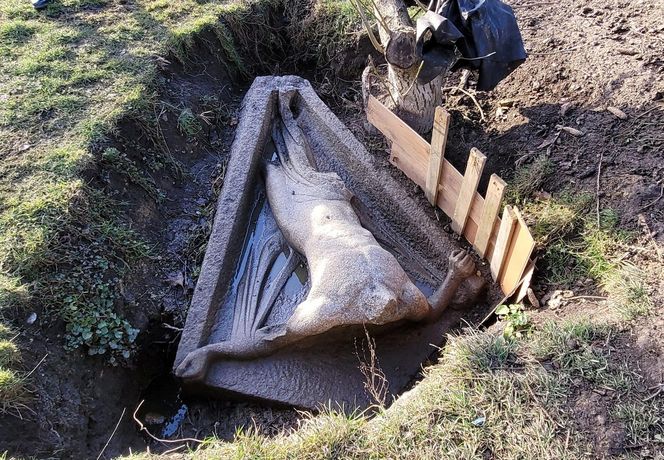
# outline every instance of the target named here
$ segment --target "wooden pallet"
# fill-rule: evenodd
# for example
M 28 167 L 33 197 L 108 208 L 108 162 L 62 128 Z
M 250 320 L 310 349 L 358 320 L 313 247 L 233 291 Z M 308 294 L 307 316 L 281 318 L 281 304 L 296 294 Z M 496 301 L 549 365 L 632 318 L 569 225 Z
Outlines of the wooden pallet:
M 506 183 L 494 173 L 490 177 L 486 196 L 482 197 L 476 190 L 486 161 L 486 156 L 476 149 L 472 149 L 463 175 L 444 157 L 450 117 L 446 110 L 441 107 L 436 108 L 431 145 L 374 97 L 370 95 L 367 107 L 367 119 L 391 141 L 390 161 L 425 191 L 425 195 L 432 205 L 438 206 L 452 221 L 451 228 L 471 243 L 479 256 L 488 261 L 493 279 L 499 283 L 504 294 L 513 293 L 517 287 L 525 294 L 532 271 L 531 255 L 535 246 L 535 242 L 518 209 L 511 206 L 504 206 L 501 219 L 499 214 Z

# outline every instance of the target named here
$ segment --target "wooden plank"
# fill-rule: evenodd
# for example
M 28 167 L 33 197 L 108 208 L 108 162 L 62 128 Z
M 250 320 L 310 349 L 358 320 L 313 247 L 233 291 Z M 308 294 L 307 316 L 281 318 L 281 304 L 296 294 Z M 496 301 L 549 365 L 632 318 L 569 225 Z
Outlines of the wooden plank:
M 502 219 L 494 218 L 493 227 L 490 231 L 483 257 L 490 261 L 491 273 L 494 279 L 500 282 L 503 292 L 513 292 L 520 282 L 527 281 L 522 277 L 531 266 L 527 265 L 535 243 L 518 211 L 506 205 Z M 476 191 L 477 184 L 471 190 L 464 177 L 441 154 L 440 171 L 436 204 L 462 228 L 462 233 L 467 240 L 481 248 L 486 238 L 490 212 L 495 205 L 498 193 L 487 191 L 487 201 Z M 404 122 L 376 99 L 370 96 L 367 111 L 368 120 L 392 142 L 391 161 L 415 183 L 426 190 L 431 156 L 431 146 Z M 459 225 L 462 220 L 464 208 L 467 211 L 464 226 Z
M 536 260 L 530 260 L 525 268 L 524 273 L 519 283 L 516 287 L 519 288 L 515 300 L 516 302 L 520 302 L 527 294 L 534 272 Z
M 366 109 L 367 119 L 389 139 L 394 143 L 398 143 L 407 152 L 408 160 L 415 160 L 418 168 L 422 171 L 423 176 L 426 172 L 430 148 L 429 144 L 416 132 L 374 97 L 370 95 Z
M 484 258 L 488 246 L 489 240 L 494 229 L 494 225 L 499 212 L 500 205 L 502 200 L 506 184 L 499 176 L 493 173 L 490 178 L 476 235 L 473 244 L 473 246 L 480 257 Z
M 500 284 L 503 292 L 508 292 L 514 289 L 521 279 L 528 263 L 535 246 L 535 242 L 529 230 L 518 209 L 514 208 L 513 210 L 517 220 L 516 228 L 507 250 L 504 263 L 497 280 Z
M 450 115 L 443 107 L 437 106 L 435 110 L 435 114 L 431 140 L 430 153 L 425 188 L 425 195 L 428 201 L 435 206 L 437 197 L 446 145 L 450 122 Z
M 428 143 L 398 117 L 372 96 L 368 100 L 367 113 L 368 120 L 392 142 L 390 161 L 419 186 L 425 189 L 430 147 Z M 436 204 L 447 216 L 452 216 L 461 187 L 463 176 L 449 161 L 443 158 L 440 182 Z M 468 241 L 474 241 L 483 208 L 484 199 L 480 194 L 476 193 L 471 206 L 469 215 L 463 234 Z M 497 232 L 493 232 L 488 245 L 487 256 L 492 254 Z M 500 225 L 499 219 L 496 226 Z M 397 137 L 402 135 L 406 138 Z
M 467 164 L 463 180 L 452 217 L 452 229 L 459 234 L 463 234 L 463 230 L 466 224 L 470 210 L 483 169 L 486 162 L 486 156 L 481 153 L 478 149 L 472 147 Z
M 425 184 L 425 175 L 424 170 L 419 163 L 420 162 L 414 160 L 413 151 L 404 147 L 398 142 L 393 142 L 391 150 L 390 162 L 404 173 L 412 181 L 419 186 L 423 188 Z
M 504 209 L 499 230 L 496 239 L 495 246 L 490 263 L 490 269 L 492 277 L 496 281 L 499 279 L 505 258 L 512 235 L 518 222 L 517 218 L 513 211 L 511 206 L 507 205 Z M 510 292 L 512 291 L 507 291 L 503 290 L 503 292 Z

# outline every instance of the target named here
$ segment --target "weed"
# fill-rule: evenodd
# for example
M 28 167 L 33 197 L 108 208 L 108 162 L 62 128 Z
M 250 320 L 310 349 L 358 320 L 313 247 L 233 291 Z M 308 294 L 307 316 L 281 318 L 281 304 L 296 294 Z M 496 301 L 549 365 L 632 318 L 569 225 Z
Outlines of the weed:
M 122 153 L 117 149 L 113 147 L 108 147 L 102 154 L 103 163 L 119 174 L 123 175 L 129 179 L 129 181 L 139 186 L 144 190 L 159 203 L 163 201 L 165 197 L 163 193 L 158 189 L 152 177 L 140 170 L 135 162 Z
M 389 385 L 376 354 L 376 345 L 375 341 L 370 335 L 365 327 L 365 337 L 358 347 L 357 340 L 355 344 L 356 355 L 359 361 L 359 368 L 364 378 L 364 385 L 365 391 L 370 397 L 373 403 L 379 408 L 385 408 L 389 391 Z
M 587 320 L 566 322 L 561 325 L 551 322 L 547 322 L 538 332 L 530 344 L 531 350 L 538 359 L 553 359 L 565 364 L 568 354 L 575 352 L 581 344 L 589 344 L 594 341 L 603 339 L 608 333 L 608 326 L 594 324 Z
M 615 390 L 627 390 L 633 387 L 635 383 L 633 376 L 625 366 L 610 363 L 603 349 L 606 345 L 604 342 L 611 330 L 611 326 L 594 324 L 587 321 L 569 322 L 559 325 L 552 322 L 547 322 L 531 343 L 530 347 L 534 355 L 540 360 L 550 360 L 555 363 L 568 375 L 581 377 L 592 383 L 605 386 Z
M 624 424 L 627 434 L 629 447 L 640 446 L 655 441 L 664 442 L 664 414 L 659 406 L 647 404 L 641 401 L 626 401 L 618 404 L 613 410 L 611 415 Z
M 520 338 L 529 333 L 531 329 L 531 324 L 522 304 L 512 304 L 510 305 L 502 305 L 498 306 L 495 312 L 499 319 L 506 322 L 503 332 L 504 337 L 509 339 L 516 338 Z
M 629 320 L 649 312 L 652 304 L 647 291 L 643 273 L 635 267 L 619 261 L 617 256 L 631 235 L 616 228 L 619 218 L 613 209 L 604 209 L 600 214 L 600 224 L 584 214 L 593 198 L 588 195 L 582 194 L 573 195 L 566 192 L 556 197 L 524 202 L 524 213 L 539 246 L 544 248 L 545 275 L 548 282 L 557 285 L 571 285 L 581 277 L 592 277 L 609 295 L 609 302 L 622 317 Z
M 18 348 L 12 341 L 6 340 L 0 340 L 0 368 L 6 368 L 11 365 L 17 363 L 20 359 L 20 354 Z
M 189 137 L 194 137 L 202 131 L 202 126 L 197 117 L 195 116 L 190 108 L 184 108 L 180 113 L 177 120 L 177 125 L 179 130 L 184 136 Z
M 570 286 L 583 275 L 583 271 L 576 257 L 571 253 L 569 248 L 563 240 L 546 246 L 543 259 L 545 267 L 545 271 L 544 275 L 548 284 L 559 285 Z
M 24 382 L 14 371 L 6 369 L 0 367 L 0 413 L 4 412 L 11 408 L 22 401 L 25 393 L 24 386 Z
M 509 182 L 509 186 L 506 191 L 506 202 L 511 204 L 520 205 L 527 201 L 532 195 L 536 191 L 541 187 L 545 180 L 553 170 L 553 165 L 550 159 L 546 155 L 541 155 L 528 165 L 524 167 L 516 169 L 512 178 Z
M 290 34 L 293 38 L 293 43 L 296 48 L 302 50 L 302 60 L 315 60 L 318 67 L 324 67 L 340 52 L 350 45 L 361 29 L 361 23 L 359 15 L 349 0 L 323 0 L 315 2 L 313 8 L 309 10 L 299 8 L 297 1 L 290 0 L 286 1 L 287 13 L 290 17 L 291 27 Z
M 537 243 L 541 247 L 559 242 L 577 230 L 583 221 L 583 214 L 587 209 L 592 200 L 592 196 L 585 194 L 574 194 L 566 192 L 555 198 L 527 201 L 522 210 Z

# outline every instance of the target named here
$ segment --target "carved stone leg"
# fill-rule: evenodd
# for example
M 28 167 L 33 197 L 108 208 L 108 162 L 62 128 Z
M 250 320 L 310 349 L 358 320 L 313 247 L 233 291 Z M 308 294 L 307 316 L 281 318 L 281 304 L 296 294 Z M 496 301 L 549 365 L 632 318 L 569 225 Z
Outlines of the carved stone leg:
M 428 299 L 431 309 L 429 320 L 436 320 L 451 303 L 463 281 L 475 274 L 476 268 L 471 256 L 466 251 L 460 250 L 452 253 L 449 258 L 449 269 L 446 277 L 441 286 Z

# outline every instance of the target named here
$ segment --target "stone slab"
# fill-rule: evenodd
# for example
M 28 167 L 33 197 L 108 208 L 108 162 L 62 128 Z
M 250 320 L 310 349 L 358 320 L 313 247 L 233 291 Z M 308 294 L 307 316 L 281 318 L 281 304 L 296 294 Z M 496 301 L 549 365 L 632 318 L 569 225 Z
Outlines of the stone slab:
M 447 269 L 447 257 L 457 246 L 450 236 L 430 220 L 411 195 L 413 190 L 397 179 L 372 156 L 321 100 L 307 81 L 298 77 L 260 77 L 256 79 L 244 99 L 212 231 L 174 364 L 175 369 L 189 352 L 219 339 L 232 314 L 223 308 L 241 257 L 258 191 L 263 186 L 259 168 L 267 152 L 279 89 L 296 89 L 299 94 L 296 110 L 307 112 L 300 125 L 310 145 L 319 170 L 336 172 L 355 196 L 353 202 L 364 226 L 373 232 L 379 242 L 394 254 L 411 278 L 427 296 L 442 281 Z M 187 391 L 212 395 L 246 397 L 309 409 L 330 405 L 349 411 L 365 408 L 372 403 L 365 389 L 365 377 L 358 367 L 364 338 L 340 331 L 327 342 L 288 348 L 267 357 L 248 361 L 221 361 L 213 364 L 203 383 L 188 383 Z M 380 366 L 389 384 L 389 393 L 398 394 L 420 370 L 421 365 L 444 339 L 444 334 L 459 322 L 460 314 L 450 308 L 437 323 L 429 324 L 402 323 L 376 336 L 376 352 Z

